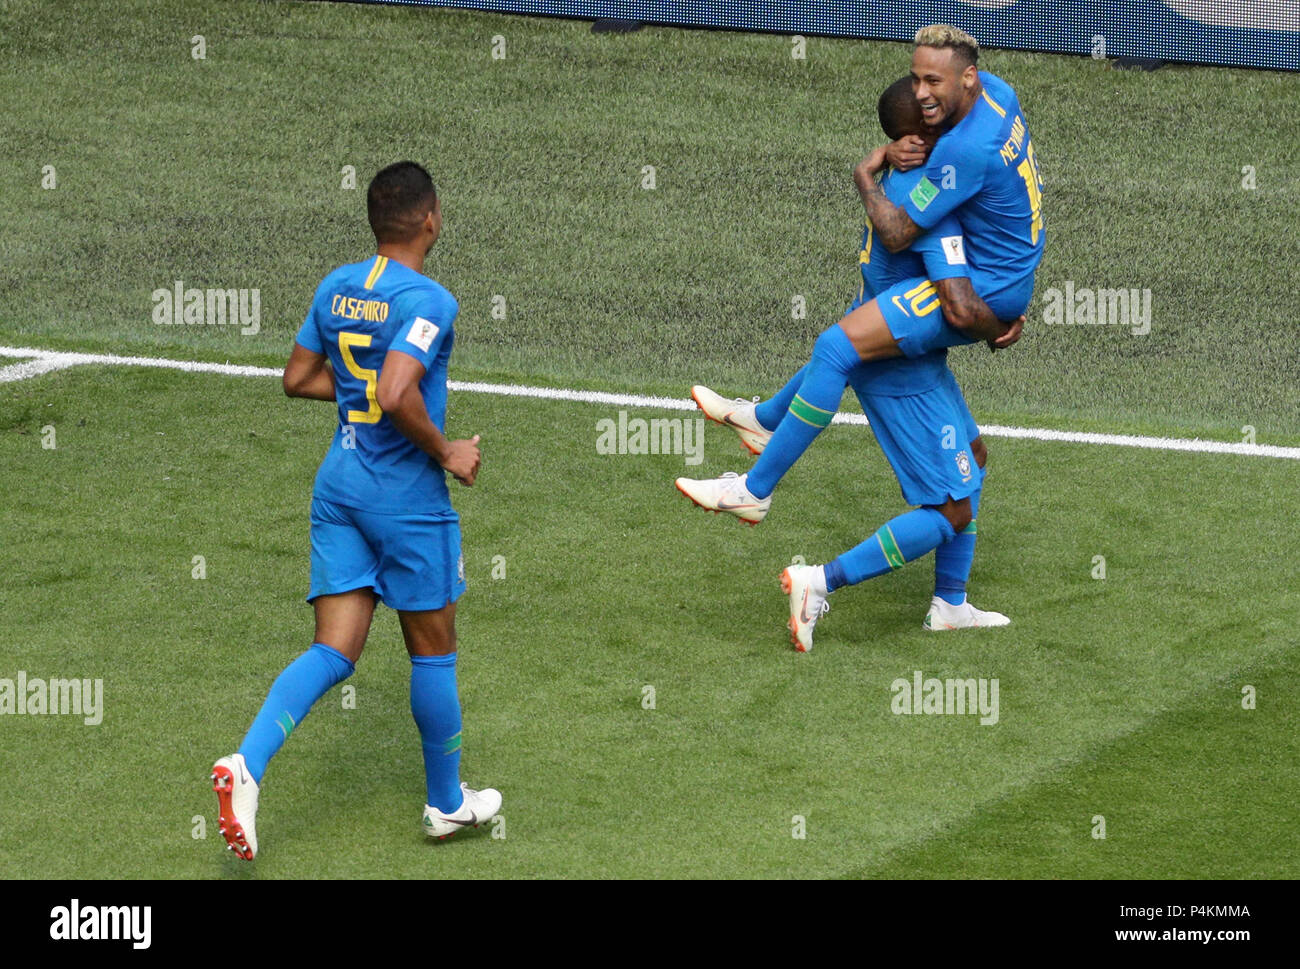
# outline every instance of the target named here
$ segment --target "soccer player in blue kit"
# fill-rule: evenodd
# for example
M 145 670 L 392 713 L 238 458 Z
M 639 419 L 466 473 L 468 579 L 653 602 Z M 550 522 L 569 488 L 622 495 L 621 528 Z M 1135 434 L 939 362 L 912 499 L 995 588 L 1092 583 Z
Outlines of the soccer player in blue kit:
M 975 525 L 986 454 L 978 430 L 946 360 L 947 349 L 940 347 L 914 357 L 900 356 L 859 364 L 848 377 L 883 451 L 896 474 L 908 504 L 920 507 L 888 522 L 866 541 L 823 566 L 791 566 L 782 573 L 782 587 L 789 597 L 791 638 L 799 652 L 811 650 L 813 632 L 829 592 L 897 569 L 933 548 L 935 553 L 935 593 L 923 627 L 932 630 L 1004 625 L 1010 621 L 1000 614 L 975 609 L 964 597 L 975 548 Z M 961 299 L 980 303 L 970 286 L 961 224 L 949 213 L 897 255 L 878 244 L 870 221 L 865 225 L 860 252 L 860 290 L 849 312 L 901 282 L 922 275 L 936 286 L 962 294 Z M 707 416 L 736 430 L 747 447 L 761 455 L 772 435 L 757 434 L 752 427 L 778 423 L 792 407 L 797 417 L 804 412 L 797 396 L 806 372 L 806 366 L 771 399 L 758 405 L 726 399 L 699 385 L 691 391 Z M 881 126 L 892 140 L 922 131 L 921 113 L 907 77 L 892 84 L 879 99 Z M 905 199 L 922 177 L 921 171 L 904 173 L 891 169 L 882 174 L 881 187 L 889 199 Z M 920 316 L 938 315 L 938 298 L 932 293 L 913 310 Z
M 212 770 L 223 836 L 237 856 L 251 861 L 259 852 L 255 827 L 259 790 L 269 761 L 322 695 L 353 672 L 365 643 L 378 600 L 397 610 L 411 664 L 410 705 L 421 739 L 426 776 L 425 834 L 441 839 L 492 818 L 501 809 L 501 794 L 491 789 L 476 791 L 460 782 L 461 716 L 456 678 L 455 602 L 466 589 L 458 517 L 451 504 L 444 473 L 470 487 L 482 462 L 478 439 L 448 440 L 444 435 L 448 365 L 458 304 L 448 291 L 420 271 L 443 226 L 440 202 L 427 170 L 411 161 L 383 168 L 373 179 L 367 193 L 368 220 L 377 242 L 377 255 L 334 270 L 321 282 L 285 369 L 284 390 L 290 396 L 337 402 L 339 426 L 315 480 L 310 518 L 311 566 L 309 599 L 316 615 L 312 646 L 280 673 L 236 753 L 219 759 Z
M 933 25 L 917 31 L 911 70 L 912 86 L 927 128 L 941 133 L 915 183 L 900 206 L 891 201 L 873 178 L 885 165 L 889 147 L 877 148 L 854 172 L 876 241 L 892 253 L 902 250 L 946 216 L 956 214 L 964 230 L 960 253 L 968 262 L 976 301 L 945 298 L 944 284 L 920 276 L 897 283 L 856 308 L 820 335 L 791 406 L 773 430 L 755 418 L 746 429 L 759 436 L 771 436 L 750 473 L 706 480 L 678 479 L 677 486 L 696 504 L 714 511 L 727 511 L 755 525 L 767 514 L 777 482 L 832 419 L 851 373 L 859 364 L 899 356 L 918 357 L 934 349 L 986 339 L 1000 346 L 1019 331 L 1013 321 L 1027 309 L 1045 240 L 1041 207 L 1042 185 L 1023 113 L 1012 88 L 996 76 L 977 70 L 978 44 L 966 33 L 948 25 Z M 943 314 L 928 312 L 942 301 Z

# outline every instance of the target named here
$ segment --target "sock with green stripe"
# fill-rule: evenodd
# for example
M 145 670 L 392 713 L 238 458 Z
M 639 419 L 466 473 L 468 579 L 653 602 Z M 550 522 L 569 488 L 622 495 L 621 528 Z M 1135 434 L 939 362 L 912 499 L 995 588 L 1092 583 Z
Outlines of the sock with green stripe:
M 426 774 L 427 804 L 446 814 L 458 811 L 463 802 L 459 776 L 462 723 L 456 676 L 457 654 L 453 652 L 443 656 L 411 656 L 410 707 L 421 737 Z
M 935 581 L 934 594 L 952 605 L 962 605 L 966 600 L 966 586 L 972 566 L 977 537 L 976 516 L 981 492 L 977 490 L 970 498 L 972 513 L 972 519 L 969 525 L 951 540 L 938 547 L 935 554 Z
M 824 567 L 828 593 L 846 585 L 852 585 L 900 568 L 906 563 L 922 556 L 954 537 L 952 526 L 940 512 L 931 508 L 920 508 L 894 518 L 863 543 L 842 554 Z
M 812 358 L 803 371 L 804 376 L 799 388 L 762 454 L 748 473 L 745 484 L 752 495 L 761 499 L 770 496 L 779 481 L 818 435 L 831 421 L 838 407 L 851 372 L 862 361 L 841 326 L 834 324 L 816 339 Z
M 354 664 L 338 651 L 323 643 L 313 643 L 310 648 L 283 670 L 274 682 L 263 705 L 246 734 L 238 751 L 243 756 L 253 780 L 260 784 L 270 760 L 280 748 L 293 730 L 305 717 L 315 702 L 331 688 L 355 671 Z
M 781 389 L 777 394 L 768 400 L 759 402 L 755 407 L 755 417 L 760 425 L 770 431 L 775 430 L 787 412 L 805 377 L 808 366 L 806 363 Z

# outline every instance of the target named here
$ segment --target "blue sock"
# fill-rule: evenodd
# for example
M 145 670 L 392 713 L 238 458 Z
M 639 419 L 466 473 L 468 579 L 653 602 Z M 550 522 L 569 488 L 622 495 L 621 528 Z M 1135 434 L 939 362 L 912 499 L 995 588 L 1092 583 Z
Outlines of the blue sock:
M 314 642 L 309 649 L 285 668 L 273 683 L 264 703 L 245 736 L 237 752 L 243 755 L 253 780 L 260 784 L 270 760 L 320 697 L 355 671 L 355 665 L 333 647 Z
M 459 779 L 462 723 L 456 676 L 457 653 L 453 652 L 445 656 L 411 656 L 410 707 L 421 736 L 426 775 L 427 804 L 445 813 L 453 813 L 461 807 L 463 800 Z
M 806 363 L 783 387 L 777 394 L 770 399 L 758 403 L 755 408 L 755 415 L 759 423 L 769 431 L 776 429 L 787 412 L 805 377 L 808 366 Z
M 896 517 L 882 527 L 870 538 L 826 565 L 825 570 L 828 593 L 844 585 L 852 585 L 900 568 L 906 563 L 922 556 L 954 537 L 952 526 L 940 512 L 931 508 L 920 508 Z
M 976 543 L 977 530 L 975 517 L 977 513 L 981 491 L 977 490 L 971 497 L 972 520 L 969 525 L 949 542 L 942 545 L 936 550 L 935 563 L 935 581 L 934 594 L 952 605 L 962 605 L 966 600 L 966 586 L 972 566 Z
M 767 498 L 780 480 L 817 436 L 831 421 L 843 395 L 850 373 L 861 361 L 851 342 L 841 327 L 837 324 L 824 331 L 816 340 L 812 358 L 804 370 L 804 379 L 764 451 L 748 474 L 746 482 L 749 491 L 757 498 Z

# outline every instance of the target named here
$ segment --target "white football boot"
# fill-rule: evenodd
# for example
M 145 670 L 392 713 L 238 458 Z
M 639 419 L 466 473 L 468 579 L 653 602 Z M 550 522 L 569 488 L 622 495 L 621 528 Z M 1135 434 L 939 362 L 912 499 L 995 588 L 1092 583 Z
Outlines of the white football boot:
M 738 475 L 734 472 L 728 472 L 719 478 L 702 480 L 683 478 L 677 478 L 675 482 L 677 488 L 698 506 L 715 512 L 728 512 L 750 525 L 756 525 L 764 519 L 770 507 L 771 495 L 761 500 L 752 495 L 746 486 L 746 475 Z
M 929 610 L 923 622 L 923 628 L 930 631 L 942 631 L 965 628 L 1005 626 L 1010 624 L 1011 620 L 1001 613 L 976 609 L 968 600 L 961 605 L 951 605 L 938 596 L 934 596 Z
M 798 652 L 809 652 L 812 648 L 812 637 L 814 627 L 820 617 L 830 609 L 827 597 L 816 590 L 814 580 L 818 568 L 813 566 L 790 566 L 783 571 L 780 578 L 782 590 L 788 595 L 790 615 L 787 625 L 791 635 L 791 640 Z
M 739 398 L 731 399 L 725 398 L 702 385 L 696 385 L 691 388 L 691 395 L 701 410 L 710 420 L 731 428 L 739 435 L 742 445 L 755 456 L 761 455 L 773 433 L 762 426 L 755 416 L 755 402 Z
M 219 803 L 219 829 L 230 849 L 243 860 L 253 860 L 258 849 L 255 827 L 256 814 L 258 807 L 259 786 L 248 772 L 244 757 L 238 753 L 218 759 L 211 772 L 211 778 Z
M 476 827 L 490 820 L 499 813 L 502 803 L 502 796 L 499 791 L 490 788 L 479 791 L 472 790 L 462 781 L 461 786 L 464 799 L 460 808 L 452 814 L 444 814 L 430 805 L 425 805 L 422 822 L 422 829 L 427 836 L 443 840 L 468 827 Z

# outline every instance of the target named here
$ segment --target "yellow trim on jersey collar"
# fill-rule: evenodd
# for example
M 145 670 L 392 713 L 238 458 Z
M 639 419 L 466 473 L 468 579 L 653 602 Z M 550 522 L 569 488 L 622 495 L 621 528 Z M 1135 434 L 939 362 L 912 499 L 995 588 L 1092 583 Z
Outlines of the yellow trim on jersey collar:
M 364 287 L 367 290 L 372 289 L 384 271 L 388 263 L 388 257 L 380 256 L 376 256 L 376 260 L 365 282 Z
M 987 89 L 982 89 L 982 98 L 997 112 L 1000 117 L 1005 118 L 1007 112 L 991 98 L 987 93 Z

